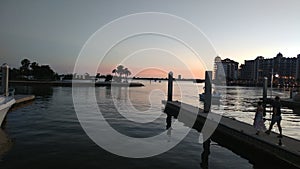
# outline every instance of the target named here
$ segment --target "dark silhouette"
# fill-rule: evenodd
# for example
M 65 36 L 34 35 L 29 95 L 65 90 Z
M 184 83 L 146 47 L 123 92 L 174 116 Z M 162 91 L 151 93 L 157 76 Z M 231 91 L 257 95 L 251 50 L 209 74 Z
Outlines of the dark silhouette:
M 270 134 L 271 131 L 274 124 L 277 123 L 278 128 L 280 133 L 278 137 L 281 138 L 282 138 L 282 134 L 281 121 L 282 120 L 281 113 L 281 106 L 280 99 L 277 95 L 275 98 L 275 101 L 273 103 L 273 111 L 271 123 L 268 130 L 267 129 L 266 134 Z
M 172 116 L 168 114 L 166 120 L 167 125 L 166 126 L 167 131 L 171 126 L 172 120 Z
M 256 131 L 256 135 L 259 135 L 260 131 L 266 130 L 266 129 L 263 118 L 264 113 L 264 109 L 262 105 L 262 102 L 258 102 L 257 110 L 256 111 L 253 125 L 257 132 Z
M 119 65 L 116 70 L 116 73 L 119 74 L 119 78 L 120 76 L 121 78 L 124 73 L 124 66 L 123 65 Z
M 21 62 L 20 72 L 22 74 L 20 75 L 27 76 L 31 73 L 30 72 L 29 68 L 30 62 L 28 59 L 23 59 Z
M 10 77 L 11 80 L 56 80 L 59 76 L 51 69 L 49 65 L 41 65 L 41 66 L 36 62 L 32 62 L 28 59 L 24 59 L 21 61 L 21 65 L 19 69 L 14 68 L 10 69 L 11 76 Z
M 117 68 L 112 70 L 112 74 L 113 73 L 115 74 L 114 79 L 114 81 L 119 82 L 121 82 L 123 77 L 122 77 L 124 74 L 125 78 L 125 82 L 127 82 L 127 79 L 129 75 L 130 77 L 131 73 L 128 68 L 124 68 L 124 66 L 122 65 L 118 65 Z M 117 78 L 117 74 L 119 75 Z
M 106 75 L 105 79 L 105 83 L 106 82 L 112 81 L 113 77 L 112 75 Z
M 201 168 L 204 169 L 208 169 L 208 163 L 210 152 L 210 148 L 211 140 L 210 138 L 206 140 L 203 144 L 203 151 L 201 155 L 201 160 L 202 160 L 200 164 Z
M 101 76 L 100 72 L 99 74 L 98 72 L 95 77 L 97 79 L 99 79 Z
M 65 75 L 61 75 L 63 76 L 63 80 L 72 80 L 73 78 L 73 74 L 67 74 Z
M 112 73 L 115 74 L 116 77 L 117 70 L 115 69 L 114 69 L 113 68 Z
M 126 81 L 127 83 L 128 76 L 132 75 L 131 74 L 131 72 L 127 69 L 129 68 L 125 68 L 123 72 L 124 72 Z

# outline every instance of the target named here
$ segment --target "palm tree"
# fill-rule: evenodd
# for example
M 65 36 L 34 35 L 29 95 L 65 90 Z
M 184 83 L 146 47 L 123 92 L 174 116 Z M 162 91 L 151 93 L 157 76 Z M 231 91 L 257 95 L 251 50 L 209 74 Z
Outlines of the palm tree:
M 26 59 L 23 59 L 21 62 L 21 67 L 20 68 L 22 75 L 28 76 L 30 72 L 29 73 L 30 60 Z
M 124 71 L 125 76 L 126 80 L 127 83 L 127 79 L 130 74 L 131 76 L 131 72 L 127 69 L 129 68 L 125 68 Z
M 124 66 L 123 65 L 119 65 L 116 70 L 116 73 L 118 73 L 120 78 L 121 78 L 124 73 Z
M 22 67 L 26 69 L 28 69 L 30 64 L 30 60 L 26 59 L 23 59 L 21 62 Z
M 117 71 L 118 70 L 114 69 L 113 68 L 112 73 L 116 74 L 114 75 L 116 76 Z

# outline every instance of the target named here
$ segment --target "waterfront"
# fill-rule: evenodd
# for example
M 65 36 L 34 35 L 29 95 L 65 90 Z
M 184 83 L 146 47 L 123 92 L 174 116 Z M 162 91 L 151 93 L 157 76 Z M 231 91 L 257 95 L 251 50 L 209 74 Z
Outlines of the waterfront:
M 72 100 L 72 88 L 68 87 L 33 87 L 16 87 L 16 91 L 25 94 L 32 93 L 37 96 L 36 100 L 32 105 L 12 112 L 8 114 L 6 126 L 4 130 L 13 141 L 11 149 L 1 157 L 0 168 L 22 168 L 25 166 L 32 168 L 124 168 L 200 168 L 202 148 L 202 144 L 198 144 L 199 134 L 195 130 L 191 130 L 187 137 L 177 146 L 164 154 L 149 158 L 141 159 L 132 159 L 121 157 L 108 153 L 92 142 L 82 129 L 77 119 Z M 120 131 L 128 135 L 138 137 L 147 137 L 165 131 L 165 116 L 162 112 L 163 106 L 160 101 L 166 97 L 158 90 L 166 92 L 166 82 L 150 84 L 147 80 L 142 82 L 147 86 L 139 88 L 112 88 L 116 93 L 111 96 L 110 88 L 102 87 L 96 88 L 96 94 L 99 106 L 108 113 L 110 122 Z M 262 88 L 234 87 L 227 87 L 217 90 L 227 97 L 222 100 L 224 110 L 226 115 L 251 124 L 253 120 L 256 103 L 262 95 Z M 215 143 L 212 142 L 209 159 L 209 168 L 253 168 L 253 164 Z M 115 98 L 117 102 L 126 101 L 128 97 L 137 110 L 143 111 L 147 110 L 151 105 L 156 105 L 150 110 L 154 113 L 146 116 L 146 120 L 156 119 L 153 123 L 139 125 L 133 124 L 128 121 L 119 119 L 113 107 L 111 100 Z M 297 114 L 293 114 L 291 110 L 283 109 L 283 128 L 284 134 L 299 139 L 300 137 L 297 132 L 300 128 L 299 124 L 300 118 Z M 181 92 L 184 96 L 186 102 L 194 105 L 203 106 L 198 100 L 198 93 L 193 92 L 197 86 L 200 94 L 203 89 L 202 85 L 189 82 L 180 82 L 184 87 Z M 272 95 L 279 95 L 286 98 L 290 93 L 283 91 L 275 91 Z M 174 96 L 174 100 L 182 98 L 178 88 L 175 88 Z M 83 94 L 89 89 L 82 87 Z M 218 107 L 212 106 L 217 111 Z M 157 118 L 157 113 L 162 115 Z M 151 97 L 149 101 L 149 93 Z M 128 94 L 126 89 L 129 89 Z

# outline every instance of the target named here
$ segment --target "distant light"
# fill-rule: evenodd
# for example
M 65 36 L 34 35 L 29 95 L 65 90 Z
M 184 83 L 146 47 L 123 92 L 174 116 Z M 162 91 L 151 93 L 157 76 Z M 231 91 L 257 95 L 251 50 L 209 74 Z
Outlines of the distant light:
M 278 78 L 280 76 L 277 74 L 275 74 L 275 77 Z

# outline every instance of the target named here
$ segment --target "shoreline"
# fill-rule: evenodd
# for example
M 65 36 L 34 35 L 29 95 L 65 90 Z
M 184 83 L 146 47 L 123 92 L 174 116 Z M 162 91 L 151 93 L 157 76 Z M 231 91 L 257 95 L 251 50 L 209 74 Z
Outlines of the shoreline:
M 91 82 L 85 81 L 78 81 L 72 82 L 71 80 L 69 81 L 23 81 L 11 80 L 10 79 L 9 84 L 14 85 L 23 85 L 27 86 L 36 85 L 41 85 L 60 86 L 64 87 L 81 86 L 88 86 L 93 87 L 91 86 L 102 87 L 108 87 L 112 86 L 121 87 L 143 87 L 144 85 L 144 84 L 137 82 L 126 83 L 108 82 L 95 82 L 89 81 Z

